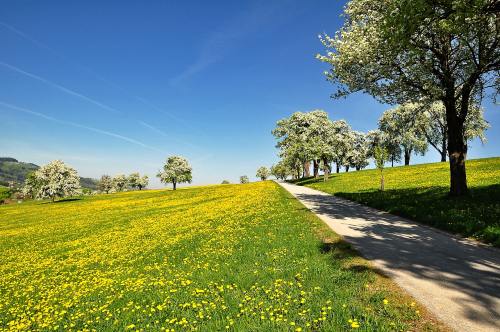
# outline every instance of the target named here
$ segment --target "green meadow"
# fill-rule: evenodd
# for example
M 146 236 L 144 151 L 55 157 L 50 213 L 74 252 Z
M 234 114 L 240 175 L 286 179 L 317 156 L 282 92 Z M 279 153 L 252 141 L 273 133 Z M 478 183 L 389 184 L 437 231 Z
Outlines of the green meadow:
M 136 191 L 63 200 L 53 203 L 36 201 L 0 206 L 0 331 L 31 331 L 35 330 L 68 331 L 273 331 L 389 331 L 436 330 L 442 328 L 424 310 L 391 281 L 373 270 L 371 266 L 302 205 L 274 182 L 265 181 L 251 184 L 198 187 L 185 189 Z

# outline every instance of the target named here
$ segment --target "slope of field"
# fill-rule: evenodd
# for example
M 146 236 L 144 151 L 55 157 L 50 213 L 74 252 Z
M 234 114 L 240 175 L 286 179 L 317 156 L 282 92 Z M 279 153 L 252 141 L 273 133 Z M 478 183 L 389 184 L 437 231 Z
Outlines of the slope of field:
M 281 330 L 286 331 L 336 331 L 354 329 L 369 331 L 438 329 L 442 327 L 433 321 L 425 312 L 389 280 L 379 275 L 363 260 L 313 215 L 274 182 L 262 182 L 252 184 L 202 187 L 172 191 L 153 191 L 131 192 L 62 201 L 56 203 L 36 202 L 0 207 L 0 330 L 49 330 L 148 331 L 152 330 L 251 331 Z
M 449 231 L 474 238 L 500 246 L 500 158 L 487 158 L 467 161 L 467 176 L 470 193 L 467 197 L 456 199 L 448 198 L 449 182 L 449 163 L 437 163 L 389 168 L 384 169 L 386 191 L 379 191 L 380 183 L 380 172 L 376 170 L 367 170 L 354 172 L 335 174 L 326 183 L 321 179 L 308 179 L 296 181 L 296 184 L 303 185 L 349 199 Z

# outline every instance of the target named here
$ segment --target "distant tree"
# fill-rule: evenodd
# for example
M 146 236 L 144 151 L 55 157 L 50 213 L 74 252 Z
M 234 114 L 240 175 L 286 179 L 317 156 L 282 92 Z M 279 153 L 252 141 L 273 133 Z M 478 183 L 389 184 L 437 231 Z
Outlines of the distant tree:
M 256 173 L 256 177 L 260 178 L 263 181 L 267 179 L 270 175 L 270 172 L 268 168 L 264 166 L 263 166 L 259 168 Z
M 369 156 L 369 146 L 367 142 L 366 134 L 360 132 L 354 131 L 353 134 L 354 139 L 351 154 L 351 166 L 355 168 L 356 170 L 360 170 L 364 168 L 369 164 L 368 160 Z
M 229 184 L 231 183 L 227 180 L 224 180 L 220 183 L 223 184 Z
M 276 128 L 271 132 L 278 140 L 277 146 L 280 150 L 280 157 L 284 159 L 294 159 L 291 163 L 301 162 L 303 173 L 302 175 L 306 177 L 310 176 L 310 161 L 314 158 L 314 172 L 317 173 L 317 166 L 315 152 L 313 151 L 316 147 L 312 139 L 317 141 L 317 137 L 315 137 L 314 130 L 318 128 L 316 124 L 328 118 L 327 112 L 319 110 L 314 110 L 310 112 L 294 112 L 289 118 L 281 119 L 276 124 Z
M 123 174 L 117 174 L 113 179 L 113 188 L 118 192 L 119 192 L 123 191 L 127 184 L 127 177 Z
M 318 109 L 310 112 L 306 113 L 309 118 L 309 126 L 307 130 L 306 142 L 309 153 L 312 158 L 313 168 L 313 176 L 318 179 L 320 169 L 322 168 L 325 173 L 325 177 L 328 177 L 330 163 L 333 157 L 333 150 L 335 131 L 334 123 L 329 118 L 327 112 Z M 320 163 L 324 163 L 322 167 L 320 165 Z
M 240 176 L 240 182 L 241 184 L 245 184 L 249 183 L 249 179 L 248 176 L 244 175 L 242 176 Z
M 395 144 L 400 145 L 404 155 L 404 164 L 409 165 L 412 152 L 419 153 L 422 155 L 427 151 L 427 141 L 425 137 L 419 129 L 422 125 L 422 117 L 418 115 L 419 113 L 417 104 L 408 103 L 389 110 L 385 111 L 379 121 L 379 130 L 386 135 L 387 139 Z
M 30 172 L 27 176 L 24 182 L 24 184 L 22 192 L 25 197 L 34 198 L 36 197 L 40 189 L 41 185 L 41 184 L 38 178 L 37 179 L 36 171 L 32 172 Z
M 421 104 L 420 107 L 423 111 L 420 115 L 423 119 L 419 122 L 420 124 L 419 129 L 427 140 L 429 144 L 439 152 L 442 162 L 446 162 L 447 150 L 447 132 L 446 111 L 442 102 L 436 102 L 429 104 Z M 483 143 L 487 141 L 484 132 L 490 127 L 488 122 L 484 118 L 482 108 L 476 104 L 471 104 L 464 125 L 464 141 L 467 142 L 475 138 L 479 138 Z
M 388 153 L 388 157 L 392 167 L 393 167 L 395 162 L 400 162 L 401 160 L 402 151 L 399 142 L 395 141 L 379 130 L 370 130 L 366 135 L 366 141 L 368 152 L 368 157 L 373 159 L 374 155 L 374 151 L 375 147 L 380 146 L 384 148 Z
M 288 176 L 292 174 L 292 172 L 286 163 L 282 160 L 275 165 L 274 165 L 270 168 L 270 172 L 276 179 L 281 180 L 286 180 Z
M 302 153 L 299 144 L 290 147 L 285 150 L 280 152 L 279 154 L 283 161 L 285 165 L 291 169 L 292 175 L 293 178 L 297 179 L 306 174 L 306 171 L 304 170 L 304 166 L 308 166 L 308 164 L 303 162 L 302 157 Z
M 388 158 L 388 153 L 386 149 L 380 146 L 376 146 L 374 150 L 374 158 L 376 167 L 380 170 L 381 178 L 381 182 L 380 190 L 383 191 L 385 186 L 384 175 L 383 170 L 384 172 L 384 165 Z
M 142 178 L 138 172 L 134 172 L 129 175 L 128 180 L 128 184 L 132 189 L 136 189 L 137 187 L 140 191 L 141 190 L 147 186 L 149 182 L 149 180 L 148 176 L 143 176 Z
M 343 166 L 345 167 L 345 172 L 349 171 L 350 167 L 354 167 L 354 160 L 356 151 L 355 150 L 356 138 L 357 140 L 356 132 L 352 130 L 349 125 L 349 130 L 341 136 L 342 141 L 338 145 L 338 151 L 337 149 L 338 157 L 338 167 Z
M 339 173 L 341 166 L 348 166 L 350 163 L 350 156 L 353 148 L 354 142 L 354 137 L 353 132 L 351 128 L 348 123 L 344 120 L 338 120 L 332 122 L 332 133 L 331 135 L 332 139 L 330 144 L 332 148 L 332 159 L 336 166 L 336 172 Z
M 172 183 L 174 191 L 175 190 L 178 183 L 191 183 L 192 179 L 192 169 L 187 160 L 180 156 L 170 156 L 167 160 L 163 167 L 163 171 L 159 172 L 157 175 L 160 179 L 162 183 Z
M 59 198 L 75 195 L 79 193 L 80 185 L 80 179 L 76 171 L 59 160 L 55 160 L 40 168 L 35 173 L 36 181 L 38 187 L 38 191 L 35 197 L 42 199 L 49 198 L 54 202 L 56 198 L 61 197 Z
M 133 189 L 134 189 L 138 188 L 138 184 L 140 180 L 140 175 L 138 172 L 134 172 L 129 175 L 127 179 L 128 186 Z
M 113 180 L 110 175 L 102 175 L 99 181 L 98 182 L 98 188 L 101 192 L 105 192 L 106 194 L 113 189 L 114 185 Z
M 320 60 L 331 65 L 331 69 L 326 72 L 327 77 L 337 88 L 335 98 L 359 91 L 367 92 L 382 102 L 393 104 L 441 101 L 445 107 L 447 123 L 447 144 L 450 166 L 450 195 L 458 196 L 467 194 L 466 167 L 467 144 L 464 138 L 465 122 L 470 109 L 469 105 L 480 101 L 487 89 L 492 86 L 497 94 L 500 89 L 500 49 L 498 0 L 454 0 L 444 1 L 422 0 L 385 1 L 373 0 L 350 0 L 345 7 L 344 24 L 333 37 L 324 34 L 320 39 L 327 51 L 325 55 L 317 55 Z
M 137 188 L 138 186 L 139 190 L 143 190 L 142 189 L 147 187 L 149 183 L 149 178 L 146 174 L 139 179 L 137 183 Z

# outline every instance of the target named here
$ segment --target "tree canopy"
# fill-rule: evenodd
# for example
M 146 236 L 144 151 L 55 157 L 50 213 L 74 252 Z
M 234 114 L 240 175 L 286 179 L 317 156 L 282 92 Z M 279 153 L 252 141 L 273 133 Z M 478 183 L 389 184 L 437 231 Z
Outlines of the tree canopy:
M 76 195 L 80 193 L 80 178 L 75 170 L 60 160 L 54 160 L 48 164 L 39 168 L 36 172 L 32 173 L 28 178 L 25 184 L 25 193 L 35 194 L 35 197 L 41 199 L 48 198 L 53 201 L 57 198 L 59 198 Z
M 256 173 L 256 177 L 260 178 L 263 181 L 267 179 L 270 175 L 270 172 L 268 168 L 264 166 L 260 166 L 262 167 L 259 167 Z
M 108 193 L 112 190 L 114 186 L 113 179 L 108 175 L 102 175 L 98 183 L 98 188 L 101 192 Z
M 467 192 L 465 164 L 467 145 L 464 139 L 464 126 L 471 104 L 479 103 L 487 87 L 493 87 L 498 94 L 500 87 L 499 73 L 500 69 L 500 28 L 497 0 L 456 0 L 444 1 L 422 0 L 352 0 L 346 5 L 344 26 L 332 37 L 326 34 L 319 37 L 327 52 L 322 55 L 318 54 L 317 58 L 331 66 L 325 77 L 338 87 L 332 96 L 339 97 L 358 91 L 367 92 L 384 103 L 399 104 L 441 101 L 445 107 L 447 124 L 447 147 L 450 160 L 450 195 L 461 195 Z
M 404 154 L 404 161 L 405 165 L 409 165 L 410 159 L 412 153 L 419 153 L 423 155 L 427 150 L 427 141 L 425 137 L 419 129 L 421 126 L 422 117 L 415 114 L 419 112 L 418 105 L 409 103 L 407 104 L 400 105 L 395 108 L 385 111 L 379 121 L 379 129 L 392 143 L 400 146 Z
M 114 177 L 113 178 L 113 188 L 118 192 L 120 192 L 124 190 L 127 185 L 128 181 L 127 176 L 123 174 L 119 174 Z
M 162 183 L 172 183 L 174 191 L 178 183 L 191 183 L 192 179 L 192 169 L 188 162 L 184 157 L 178 156 L 171 156 L 167 158 L 162 170 L 157 175 Z

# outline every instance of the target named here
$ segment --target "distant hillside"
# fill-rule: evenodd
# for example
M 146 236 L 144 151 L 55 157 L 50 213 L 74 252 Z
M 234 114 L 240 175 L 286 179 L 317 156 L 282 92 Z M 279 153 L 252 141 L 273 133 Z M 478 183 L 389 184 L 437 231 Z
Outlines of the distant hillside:
M 18 183 L 22 183 L 30 172 L 36 171 L 40 166 L 30 163 L 20 162 L 14 158 L 0 157 L 0 184 L 7 185 L 9 181 L 14 181 Z
M 27 175 L 31 172 L 36 171 L 39 167 L 37 164 L 21 162 L 14 158 L 6 157 L 0 157 L 0 185 L 4 185 L 7 186 L 9 181 L 14 181 L 19 184 L 23 183 Z M 87 188 L 94 190 L 97 188 L 97 180 L 90 178 L 86 178 L 80 177 L 80 183 L 82 187 Z
M 81 187 L 86 188 L 93 190 L 97 190 L 97 183 L 98 181 L 96 179 L 80 177 L 80 183 Z

